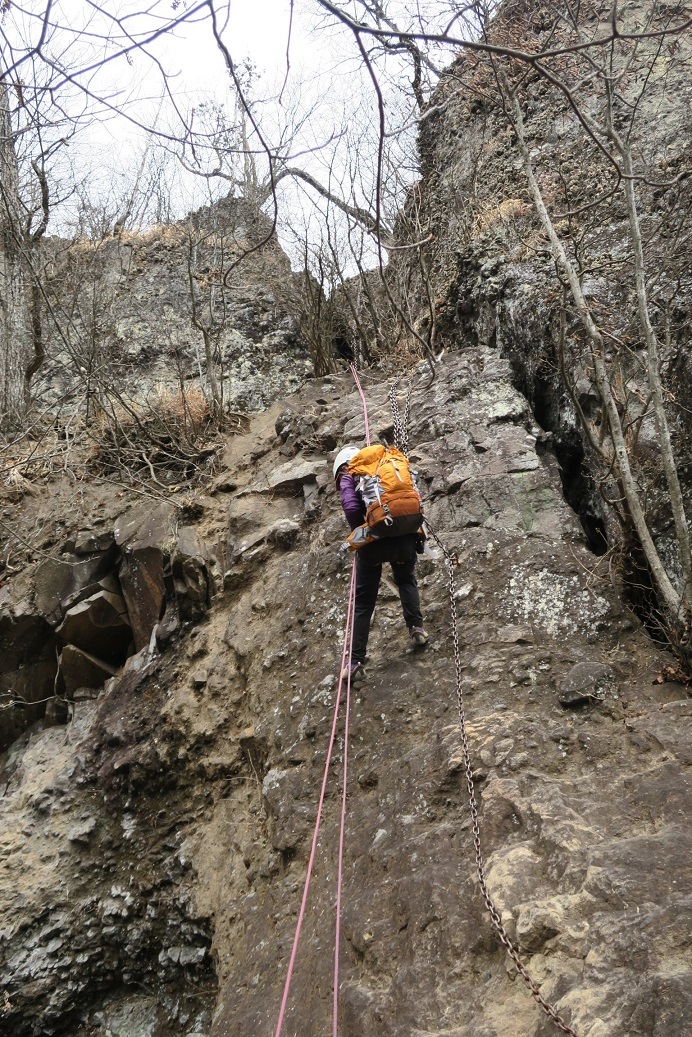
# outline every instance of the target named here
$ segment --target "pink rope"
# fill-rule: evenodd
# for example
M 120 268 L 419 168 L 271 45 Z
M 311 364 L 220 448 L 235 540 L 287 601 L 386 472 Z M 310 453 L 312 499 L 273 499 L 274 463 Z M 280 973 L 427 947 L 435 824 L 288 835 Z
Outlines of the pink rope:
M 364 419 L 366 444 L 370 447 L 370 438 L 368 416 L 366 400 L 358 375 L 355 365 L 351 364 L 350 366 L 356 386 L 362 398 Z
M 311 849 L 301 905 L 289 963 L 277 1025 L 274 1037 L 280 1037 L 289 994 L 300 934 L 305 913 L 315 857 L 331 758 L 334 744 L 339 711 L 340 699 L 347 656 L 350 664 L 352 636 L 352 624 L 355 596 L 355 582 L 356 560 L 354 556 L 349 592 L 346 624 L 340 674 L 330 737 L 324 771 L 315 826 L 312 839 Z M 347 676 L 347 710 L 350 694 L 350 672 Z M 334 1037 L 336 1037 L 336 987 L 335 990 L 334 1021 Z M 337 913 L 340 906 L 341 892 L 338 887 L 337 896 Z M 343 843 L 343 830 L 340 835 L 340 854 Z M 345 813 L 342 807 L 342 824 Z M 338 942 L 335 956 L 338 957 Z M 344 761 L 346 761 L 346 753 L 344 749 Z M 335 965 L 335 976 L 338 971 Z
M 353 607 L 350 611 L 350 632 L 348 618 L 345 635 L 348 639 L 349 646 L 346 691 L 343 761 L 343 781 L 338 856 L 336 912 L 334 968 L 333 991 L 333 1037 L 337 1037 L 338 1016 L 339 966 L 341 923 L 341 904 L 344 840 L 346 815 L 348 761 L 349 720 L 350 708 L 352 649 L 354 612 Z
M 344 736 L 342 795 L 338 852 L 335 941 L 333 984 L 333 1002 L 332 1035 L 337 1037 L 341 922 L 342 879 L 347 795 L 349 722 L 351 686 L 351 668 L 355 590 L 356 559 L 354 556 L 350 585 L 341 666 L 333 718 L 307 872 L 303 893 L 275 1035 L 280 1037 L 287 1005 L 300 935 L 305 914 L 317 847 L 329 770 L 336 733 L 344 671 L 346 670 L 346 706 Z M 370 446 L 370 437 L 367 404 L 355 365 L 351 364 L 351 369 L 355 383 L 362 400 L 366 443 Z

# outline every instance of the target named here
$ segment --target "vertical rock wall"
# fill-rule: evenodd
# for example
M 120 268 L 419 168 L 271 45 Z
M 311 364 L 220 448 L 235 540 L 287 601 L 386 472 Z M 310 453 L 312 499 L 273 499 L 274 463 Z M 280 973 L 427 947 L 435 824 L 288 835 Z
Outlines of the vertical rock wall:
M 632 546 L 613 501 L 623 496 L 597 449 L 605 422 L 582 324 L 535 212 L 519 150 L 491 63 L 486 56 L 465 52 L 445 72 L 420 125 L 419 148 L 422 176 L 399 224 L 403 244 L 424 240 L 423 255 L 428 284 L 422 285 L 419 264 L 410 264 L 406 249 L 391 257 L 424 337 L 435 323 L 436 351 L 472 341 L 510 360 L 513 384 L 527 397 L 540 427 L 552 436 L 567 498 L 578 513 L 594 550 Z M 633 258 L 623 189 L 606 154 L 613 149 L 604 136 L 589 137 L 564 94 L 534 68 L 499 63 L 516 87 L 531 161 L 559 235 L 580 276 L 585 297 L 602 332 L 616 403 L 623 420 L 635 476 L 645 488 L 646 511 L 659 550 L 674 577 L 679 574 L 669 501 L 660 463 L 660 450 L 652 412 L 643 417 L 649 395 L 644 337 L 638 314 Z M 690 120 L 689 33 L 683 33 L 664 47 L 657 38 L 640 42 L 634 55 L 616 44 L 611 56 L 618 83 L 614 120 L 631 143 L 651 316 L 658 337 L 673 447 L 688 508 L 692 507 L 689 438 L 689 352 L 690 273 L 689 262 Z M 569 7 L 579 21 L 584 39 L 608 34 L 611 5 L 595 1 L 575 7 L 509 0 L 501 5 L 489 29 L 490 39 L 529 52 L 571 43 Z M 576 105 L 601 126 L 605 108 L 603 81 L 567 58 L 547 64 L 575 90 Z M 618 15 L 621 32 L 642 32 L 644 18 L 683 18 L 673 5 L 619 4 Z M 587 436 L 576 415 L 579 406 L 590 424 Z

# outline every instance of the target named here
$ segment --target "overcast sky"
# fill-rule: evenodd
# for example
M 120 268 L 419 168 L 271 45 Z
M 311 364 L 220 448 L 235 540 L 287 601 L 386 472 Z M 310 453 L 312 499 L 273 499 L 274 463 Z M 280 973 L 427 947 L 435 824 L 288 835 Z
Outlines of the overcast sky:
M 224 41 L 237 66 L 248 58 L 259 75 L 252 87 L 259 118 L 272 147 L 277 144 L 280 127 L 301 121 L 293 139 L 294 162 L 360 205 L 372 202 L 378 122 L 376 100 L 349 30 L 329 24 L 316 0 L 295 0 L 290 47 L 290 74 L 279 104 L 277 99 L 286 74 L 291 0 L 217 0 Z M 210 97 L 233 112 L 234 96 L 228 73 L 206 19 L 181 24 L 173 33 L 160 37 L 148 48 L 150 56 L 134 52 L 128 60 L 120 58 L 96 73 L 88 86 L 138 123 L 177 135 L 181 127 L 174 107 L 185 118 Z M 147 134 L 123 118 L 103 110 L 59 157 L 63 164 L 70 162 L 96 200 L 125 191 L 128 179 L 138 175 Z M 57 53 L 62 40 L 82 29 L 85 48 L 103 27 L 102 15 L 87 23 L 93 7 L 84 0 L 56 0 L 53 10 L 56 21 L 64 27 L 53 38 Z M 310 220 L 317 227 L 320 216 L 314 198 L 304 184 L 284 182 L 281 188 L 283 235 Z M 169 172 L 169 188 L 177 217 L 209 200 L 209 182 L 193 180 L 181 171 Z M 120 0 L 103 6 L 133 19 L 125 24 L 132 30 L 186 9 L 181 3 L 175 8 L 169 0 L 155 0 L 143 12 L 139 0 Z M 410 121 L 405 89 L 397 94 L 397 68 L 404 87 L 411 77 L 399 58 L 390 59 L 389 70 L 395 69 L 387 90 L 387 112 L 393 123 Z M 391 165 L 402 184 L 415 176 L 415 125 L 411 124 Z M 441 11 L 446 7 L 444 0 L 390 0 L 404 18 L 422 6 Z M 15 31 L 36 40 L 45 3 L 30 0 L 30 21 Z M 0 22 L 9 37 L 13 18 L 21 24 L 20 8 L 12 4 Z M 71 69 L 82 59 L 77 41 L 62 62 Z M 159 65 L 164 69 L 171 98 L 162 98 L 164 91 Z M 217 180 L 216 194 L 227 193 L 228 185 Z M 26 64 L 20 70 L 25 79 L 32 71 Z M 2 48 L 6 68 L 8 64 L 8 46 Z M 75 195 L 67 205 L 79 205 Z

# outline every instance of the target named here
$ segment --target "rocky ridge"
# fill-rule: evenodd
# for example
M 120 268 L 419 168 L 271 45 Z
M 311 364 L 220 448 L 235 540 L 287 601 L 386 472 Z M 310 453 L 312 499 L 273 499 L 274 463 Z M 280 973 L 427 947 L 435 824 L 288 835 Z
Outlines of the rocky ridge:
M 157 407 L 157 394 L 206 381 L 209 374 L 202 327 L 207 330 L 218 379 L 223 374 L 225 408 L 254 413 L 296 389 L 312 371 L 312 363 L 295 318 L 284 298 L 293 278 L 289 262 L 273 232 L 271 220 L 240 200 L 228 197 L 189 216 L 185 221 L 139 233 L 121 231 L 102 240 L 69 242 L 50 238 L 46 248 L 46 278 L 51 286 L 51 305 L 44 318 L 47 360 L 38 377 L 35 394 L 52 409 L 72 410 L 89 393 L 105 393 L 115 408 L 124 398 L 129 405 Z M 234 274 L 224 281 L 222 271 L 247 252 Z
M 344 530 L 329 472 L 335 447 L 363 436 L 360 400 L 346 376 L 313 381 L 287 402 L 254 419 L 248 434 L 228 440 L 222 473 L 185 521 L 213 555 L 210 608 L 184 618 L 166 642 L 148 641 L 91 701 L 74 702 L 68 726 L 33 725 L 2 757 L 0 931 L 3 979 L 0 1030 L 17 1036 L 234 1037 L 273 1031 L 294 930 L 335 696 L 348 574 L 335 555 Z M 679 1037 L 691 1015 L 692 976 L 685 916 L 689 909 L 689 700 L 684 686 L 655 681 L 669 659 L 653 645 L 613 590 L 606 561 L 591 553 L 582 528 L 563 498 L 558 464 L 500 352 L 489 343 L 446 357 L 431 385 L 427 369 L 414 375 L 410 434 L 432 524 L 459 559 L 457 581 L 466 713 L 489 885 L 508 929 L 542 989 L 582 1037 Z M 345 859 L 340 1032 L 349 1037 L 546 1037 L 555 1030 L 532 1001 L 492 933 L 477 891 L 456 713 L 445 570 L 439 559 L 423 557 L 418 570 L 431 647 L 414 655 L 405 641 L 395 591 L 385 574 L 373 625 L 367 683 L 357 690 L 351 719 L 349 807 Z M 330 782 L 318 860 L 285 1032 L 303 1036 L 329 1028 L 339 759 Z M 365 378 L 372 429 L 392 437 L 386 386 L 380 375 Z M 122 502 L 98 509 L 105 531 L 122 527 Z M 63 528 L 66 540 L 89 530 L 89 509 Z

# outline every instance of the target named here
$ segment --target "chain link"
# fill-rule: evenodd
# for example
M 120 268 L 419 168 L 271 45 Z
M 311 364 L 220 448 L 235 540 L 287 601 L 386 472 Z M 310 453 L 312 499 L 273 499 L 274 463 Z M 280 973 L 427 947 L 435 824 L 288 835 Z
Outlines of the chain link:
M 409 451 L 408 429 L 410 414 L 410 401 L 411 395 L 410 384 L 407 388 L 406 393 L 406 400 L 403 420 L 402 421 L 396 394 L 396 382 L 390 386 L 389 396 L 394 432 L 394 446 L 407 456 Z
M 458 560 L 448 550 L 426 518 L 426 524 L 428 531 L 442 551 L 447 568 L 452 629 L 457 702 L 462 751 L 471 817 L 477 877 L 481 893 L 495 932 L 500 942 L 504 946 L 533 997 L 556 1026 L 569 1037 L 579 1036 L 562 1018 L 553 1006 L 543 998 L 538 987 L 529 974 L 503 924 L 498 910 L 488 889 L 480 838 L 480 826 L 466 726 L 463 695 L 463 678 L 458 626 L 455 581 L 455 566 Z

